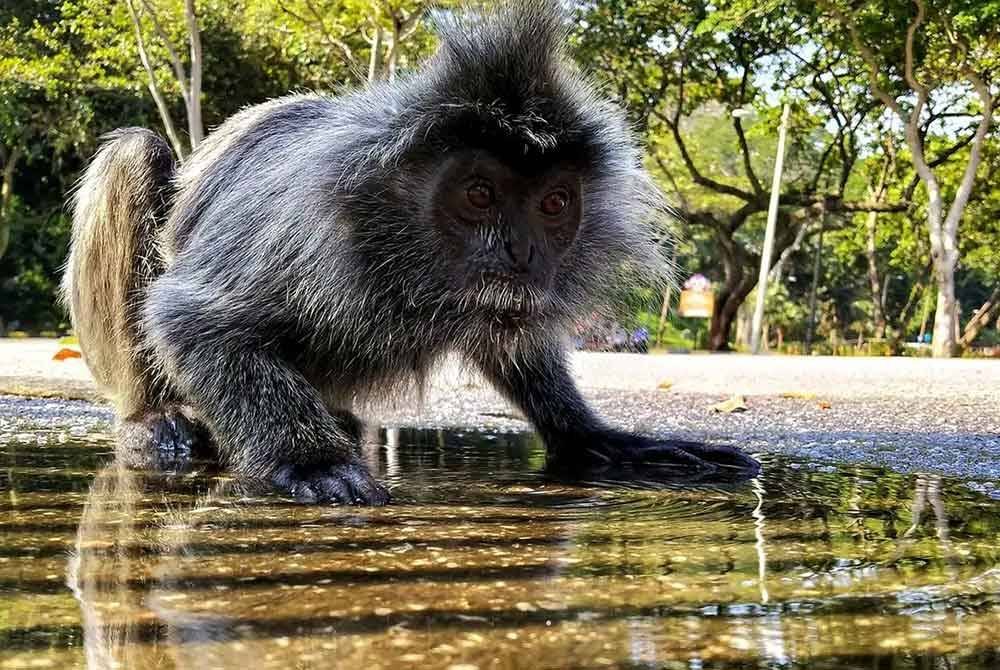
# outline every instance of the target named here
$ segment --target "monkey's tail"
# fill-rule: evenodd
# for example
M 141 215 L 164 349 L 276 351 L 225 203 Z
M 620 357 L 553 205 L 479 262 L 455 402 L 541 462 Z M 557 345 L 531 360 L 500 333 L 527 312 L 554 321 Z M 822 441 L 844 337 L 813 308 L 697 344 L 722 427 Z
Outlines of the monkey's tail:
M 104 393 L 114 400 L 121 419 L 150 408 L 165 400 L 166 391 L 145 346 L 140 322 L 146 291 L 151 281 L 163 271 L 164 265 L 156 237 L 169 211 L 174 161 L 170 146 L 155 133 L 136 127 L 111 132 L 83 175 L 72 198 L 73 217 L 70 250 L 62 284 L 62 295 L 86 363 Z

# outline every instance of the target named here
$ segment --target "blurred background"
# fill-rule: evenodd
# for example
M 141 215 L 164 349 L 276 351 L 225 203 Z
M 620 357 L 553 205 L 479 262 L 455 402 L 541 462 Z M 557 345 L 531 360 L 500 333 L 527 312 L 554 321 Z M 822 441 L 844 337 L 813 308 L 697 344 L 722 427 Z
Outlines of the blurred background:
M 618 320 L 594 317 L 578 324 L 578 348 L 629 351 L 747 350 L 848 355 L 1000 356 L 1000 131 L 993 121 L 1000 61 L 1000 1 L 952 0 L 806 1 L 776 0 L 566 2 L 572 21 L 569 54 L 625 106 L 646 151 L 647 166 L 678 209 L 680 240 L 673 252 L 682 285 L 665 291 L 635 286 Z M 165 135 L 181 158 L 191 152 L 212 128 L 242 107 L 296 90 L 336 91 L 405 76 L 434 50 L 433 17 L 454 5 L 406 0 L 5 0 L 0 7 L 0 334 L 14 337 L 63 335 L 69 323 L 55 300 L 70 229 L 66 197 L 104 133 L 123 125 L 147 126 Z

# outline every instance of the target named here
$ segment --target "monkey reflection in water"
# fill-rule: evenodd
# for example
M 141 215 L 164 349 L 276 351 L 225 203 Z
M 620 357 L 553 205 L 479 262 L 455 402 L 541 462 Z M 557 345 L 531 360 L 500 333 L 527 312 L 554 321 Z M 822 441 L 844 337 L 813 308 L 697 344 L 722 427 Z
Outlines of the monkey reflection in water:
M 356 456 L 361 428 L 352 411 L 355 400 L 377 400 L 413 387 L 444 354 L 457 353 L 525 414 L 546 443 L 551 467 L 564 471 L 660 467 L 673 474 L 753 476 L 758 463 L 736 448 L 633 435 L 607 425 L 592 412 L 575 386 L 566 362 L 566 339 L 573 322 L 611 300 L 629 282 L 669 281 L 670 269 L 661 240 L 670 211 L 646 172 L 622 111 L 599 95 L 564 54 L 564 22 L 557 0 L 514 0 L 496 8 L 453 15 L 439 20 L 440 48 L 423 68 L 398 82 L 380 83 L 341 97 L 296 94 L 245 109 L 220 126 L 192 155 L 176 166 L 167 143 L 150 131 L 129 128 L 113 133 L 89 166 L 74 199 L 73 234 L 63 289 L 88 367 L 117 406 L 122 457 L 140 465 L 182 466 L 193 445 L 209 444 L 220 462 L 242 478 L 267 481 L 304 501 L 385 504 L 390 494 Z
M 67 582 L 80 606 L 86 667 L 93 669 L 130 668 L 253 668 L 261 666 L 261 644 L 274 652 L 273 638 L 282 638 L 281 622 L 264 622 L 264 613 L 284 609 L 302 610 L 303 591 L 289 588 L 249 588 L 245 580 L 223 568 L 229 561 L 212 556 L 212 549 L 199 549 L 196 543 L 208 533 L 227 552 L 248 546 L 255 552 L 261 548 L 241 526 L 221 534 L 217 527 L 236 520 L 246 521 L 251 515 L 236 502 L 241 492 L 230 489 L 240 485 L 230 480 L 197 497 L 180 496 L 176 503 L 162 495 L 163 485 L 118 460 L 98 473 L 90 489 L 78 529 L 74 550 L 69 560 Z M 321 620 L 298 620 L 317 635 L 299 629 L 295 654 L 330 653 L 329 645 L 338 643 Z M 198 581 L 207 579 L 213 588 L 199 588 Z M 331 605 L 326 598 L 314 598 L 315 604 Z M 191 578 L 210 561 L 213 567 Z
M 433 521 L 435 510 L 410 506 L 402 519 L 377 515 L 385 523 L 373 523 L 367 511 L 347 508 L 319 518 L 306 507 L 290 511 L 287 504 L 258 496 L 260 483 L 238 479 L 164 475 L 137 471 L 118 459 L 98 472 L 87 494 L 67 572 L 67 583 L 80 607 L 86 668 L 194 668 L 323 667 L 333 655 L 335 667 L 352 667 L 370 657 L 384 661 L 385 646 L 355 646 L 358 636 L 391 638 L 393 623 L 372 610 L 400 602 L 400 588 L 409 588 L 410 598 L 440 598 L 440 582 L 422 580 L 423 569 L 409 563 L 414 557 L 383 550 L 373 564 L 381 569 L 370 573 L 357 564 L 369 552 L 363 546 L 414 548 L 386 533 L 386 526 L 424 516 L 423 532 L 453 534 L 456 528 Z M 367 437 L 388 443 L 384 453 L 367 445 L 360 456 L 372 471 L 390 471 L 401 456 L 412 482 L 427 478 L 426 448 L 403 453 L 397 431 L 388 431 L 383 440 L 377 431 Z M 513 437 L 481 460 L 447 466 L 468 481 L 479 467 L 514 473 L 526 456 Z M 456 588 L 462 589 L 463 570 L 456 570 Z M 554 576 L 562 567 L 552 566 Z

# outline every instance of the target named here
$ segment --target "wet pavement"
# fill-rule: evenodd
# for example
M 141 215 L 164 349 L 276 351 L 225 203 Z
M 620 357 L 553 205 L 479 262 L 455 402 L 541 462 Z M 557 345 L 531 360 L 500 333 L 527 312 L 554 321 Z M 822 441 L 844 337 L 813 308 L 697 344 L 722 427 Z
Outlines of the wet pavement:
M 30 429 L 9 422 L 0 437 L 0 668 L 442 668 L 660 668 L 694 670 L 986 670 L 1000 667 L 1000 503 L 964 481 L 935 474 L 905 474 L 863 465 L 834 465 L 780 453 L 764 453 L 765 470 L 757 480 L 725 488 L 553 481 L 545 475 L 543 446 L 529 433 L 390 428 L 375 434 L 365 456 L 392 488 L 394 505 L 378 509 L 302 506 L 274 495 L 251 494 L 231 479 L 209 473 L 158 476 L 124 470 L 113 464 L 105 411 L 86 404 L 48 403 L 50 415 Z

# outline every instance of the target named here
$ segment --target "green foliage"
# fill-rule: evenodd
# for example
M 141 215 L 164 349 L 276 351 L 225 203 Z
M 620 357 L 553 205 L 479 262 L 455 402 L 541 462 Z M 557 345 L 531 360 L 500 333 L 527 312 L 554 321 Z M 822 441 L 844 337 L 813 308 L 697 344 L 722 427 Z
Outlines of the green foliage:
M 902 91 L 906 28 L 914 14 L 914 1 L 778 0 L 631 0 L 577 3 L 571 53 L 625 106 L 647 148 L 646 163 L 683 214 L 676 258 L 684 276 L 699 271 L 717 282 L 720 306 L 729 298 L 742 303 L 757 273 L 781 103 L 790 102 L 792 113 L 779 219 L 779 248 L 789 247 L 802 224 L 808 227 L 799 248 L 788 252 L 781 283 L 769 290 L 767 319 L 790 339 L 803 339 L 820 214 L 808 204 L 826 196 L 831 203 L 867 200 L 884 160 L 887 139 L 897 152 L 885 199 L 894 203 L 910 198 L 909 210 L 879 214 L 875 238 L 875 261 L 887 288 L 884 302 L 892 333 L 908 341 L 916 335 L 934 291 L 925 223 L 926 193 L 922 187 L 906 190 L 914 176 L 899 124 L 892 124 L 868 89 L 865 67 L 833 12 L 848 12 L 862 38 L 877 46 L 881 83 L 894 93 Z M 160 119 L 151 101 L 126 6 L 118 0 L 8 0 L 0 5 L 0 164 L 16 158 L 6 211 L 0 214 L 0 241 L 9 233 L 10 249 L 0 252 L 0 319 L 35 330 L 60 327 L 65 317 L 53 302 L 68 235 L 65 197 L 103 133 L 126 124 L 160 128 Z M 199 0 L 204 55 L 203 114 L 209 130 L 241 107 L 296 90 L 337 91 L 367 79 L 376 28 L 386 37 L 424 3 L 412 0 L 381 3 L 377 14 L 368 0 Z M 820 346 L 871 333 L 874 299 L 867 280 L 865 213 L 832 209 L 827 215 L 818 297 Z M 915 69 L 927 83 L 956 82 L 968 64 L 986 72 L 997 65 L 1000 0 L 928 0 L 928 21 L 916 40 Z M 977 308 L 1000 279 L 1000 143 L 994 124 L 978 182 L 961 226 L 957 288 L 964 318 Z M 934 109 L 951 114 L 930 124 L 926 141 L 930 157 L 941 155 L 969 130 L 979 107 L 962 84 L 941 87 Z M 660 294 L 638 286 L 624 293 L 622 324 L 657 331 Z M 183 119 L 183 104 L 166 55 L 147 20 L 145 27 L 156 74 L 176 120 Z M 396 65 L 399 74 L 412 68 L 435 48 L 432 32 L 423 20 L 402 44 Z M 706 321 L 669 318 L 668 345 L 683 348 L 706 338 Z M 182 0 L 150 0 L 175 44 L 185 44 Z M 965 146 L 936 168 L 946 200 L 954 196 L 968 152 Z M 750 112 L 737 122 L 731 114 L 736 108 Z
M 69 237 L 70 221 L 66 214 L 58 210 L 45 214 L 33 213 L 15 205 L 12 209 L 12 243 L 8 253 L 0 261 L 0 305 L 12 307 L 0 312 L 0 319 L 6 320 L 6 326 L 36 330 L 46 329 L 62 331 L 66 329 L 66 317 L 55 299 L 58 293 L 59 271 L 64 261 Z
M 10 239 L 6 254 L 0 243 L 0 322 L 18 322 L 34 330 L 59 326 L 65 319 L 54 300 L 67 243 L 65 197 L 103 134 L 118 127 L 136 125 L 160 129 L 160 120 L 147 90 L 147 75 L 139 61 L 135 38 L 126 5 L 118 0 L 11 1 L 0 6 L 0 168 L 14 162 L 6 211 L 0 213 L 0 242 Z M 202 0 L 197 3 L 204 55 L 202 106 L 205 124 L 209 130 L 242 107 L 297 90 L 337 90 L 366 78 L 370 48 L 367 39 L 376 20 L 387 34 L 392 33 L 392 11 L 404 16 L 423 6 L 411 0 L 385 3 L 381 15 L 371 16 L 371 4 L 362 0 L 238 0 Z M 164 48 L 147 22 L 146 37 L 156 76 L 176 119 L 184 119 L 182 100 Z M 398 72 L 405 72 L 434 47 L 426 22 L 417 22 L 416 29 L 399 48 Z M 181 0 L 152 0 L 165 30 L 177 46 L 186 44 Z M 343 40 L 355 55 L 356 63 L 347 63 L 329 39 Z

